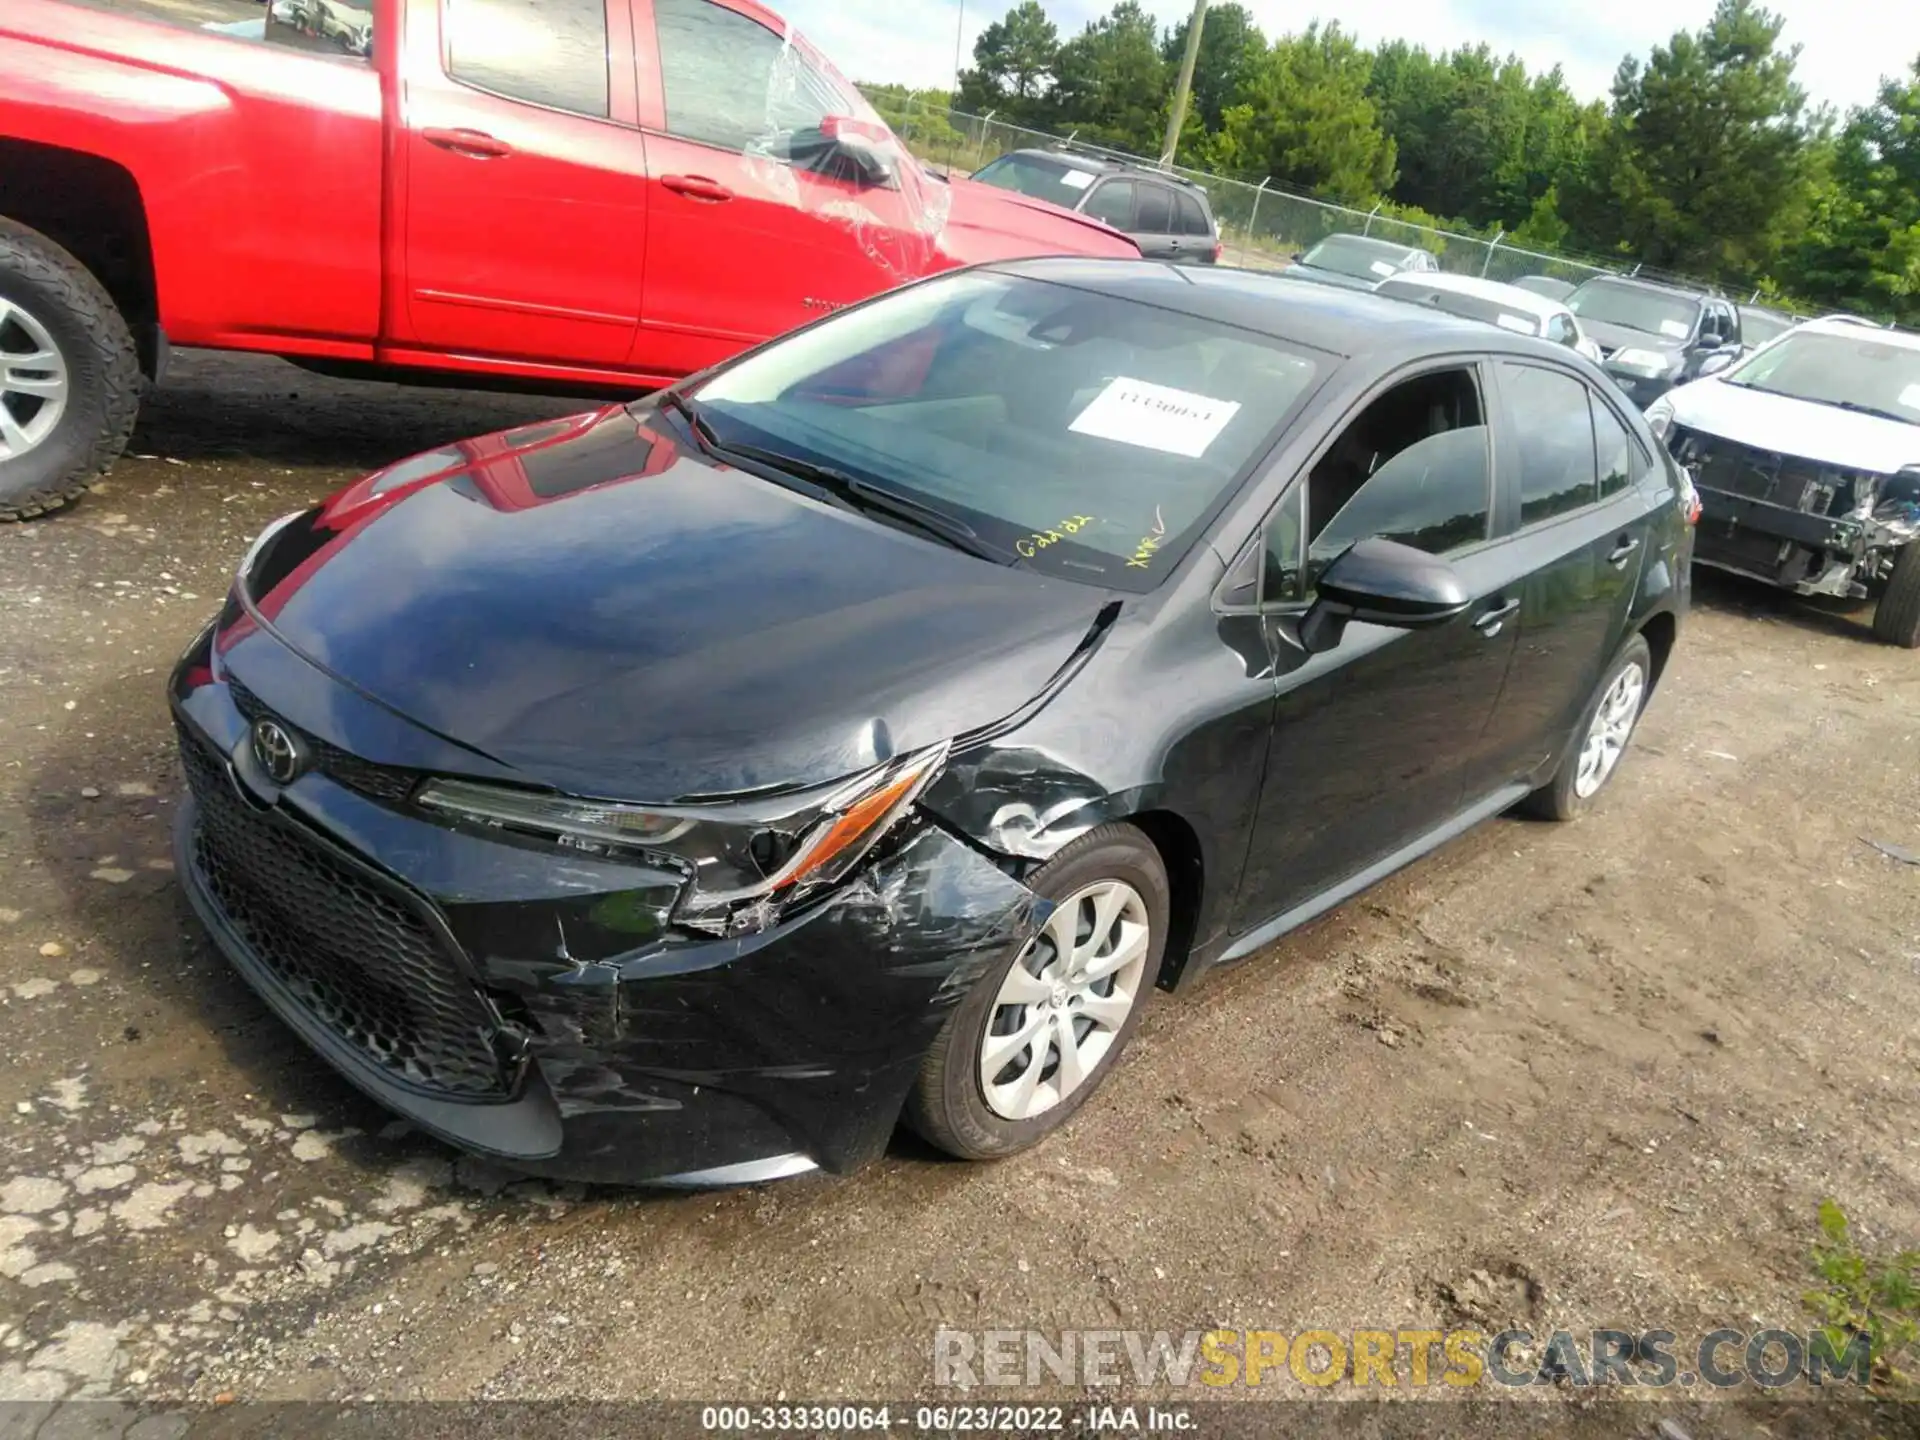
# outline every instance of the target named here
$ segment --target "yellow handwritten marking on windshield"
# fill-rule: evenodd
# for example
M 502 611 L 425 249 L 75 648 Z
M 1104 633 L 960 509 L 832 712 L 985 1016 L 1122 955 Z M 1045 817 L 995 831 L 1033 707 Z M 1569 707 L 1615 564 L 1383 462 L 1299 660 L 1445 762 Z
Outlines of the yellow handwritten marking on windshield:
M 1149 569 L 1151 561 L 1165 539 L 1166 527 L 1160 508 L 1156 506 L 1154 529 L 1140 541 L 1132 555 L 1126 562 L 1127 568 Z
M 1024 557 L 1031 558 L 1041 550 L 1059 543 L 1095 521 L 1093 516 L 1075 515 L 1066 518 L 1053 527 L 1043 532 L 1035 532 L 1018 540 L 1015 546 L 1018 553 Z

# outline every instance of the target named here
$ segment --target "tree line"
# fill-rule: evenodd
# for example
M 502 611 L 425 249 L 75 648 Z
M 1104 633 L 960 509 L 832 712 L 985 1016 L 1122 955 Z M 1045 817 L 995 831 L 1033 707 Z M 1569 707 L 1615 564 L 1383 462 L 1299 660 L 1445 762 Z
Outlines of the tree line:
M 1436 53 L 1395 39 L 1368 50 L 1334 22 L 1268 38 L 1241 4 L 1216 4 L 1204 24 L 1178 161 L 1220 175 L 1273 183 L 1344 204 L 1488 235 L 1502 229 L 1518 243 L 1609 256 L 1770 294 L 1812 309 L 1846 309 L 1905 322 L 1920 322 L 1920 60 L 1883 83 L 1875 100 L 1844 115 L 1810 103 L 1794 76 L 1799 47 L 1780 44 L 1783 19 L 1750 0 L 1722 0 L 1706 26 L 1620 62 L 1608 101 L 1580 102 L 1558 68 L 1531 74 L 1523 61 L 1481 45 Z M 1187 21 L 1164 32 L 1135 0 L 1122 0 L 1075 36 L 1063 37 L 1039 0 L 1023 0 L 981 33 L 957 94 L 918 92 L 925 100 L 1138 153 L 1158 154 L 1187 37 Z

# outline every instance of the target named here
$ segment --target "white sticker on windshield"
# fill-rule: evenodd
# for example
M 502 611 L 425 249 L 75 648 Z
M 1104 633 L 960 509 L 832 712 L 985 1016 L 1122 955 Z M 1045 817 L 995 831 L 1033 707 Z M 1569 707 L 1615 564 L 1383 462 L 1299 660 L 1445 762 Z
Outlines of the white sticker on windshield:
M 1672 320 L 1662 320 L 1660 324 L 1660 332 L 1667 337 L 1678 339 L 1686 339 L 1690 332 L 1690 328 L 1686 323 Z
M 1241 403 L 1220 400 L 1123 376 L 1113 380 L 1087 406 L 1068 428 L 1072 431 L 1190 458 L 1200 458 L 1238 412 Z
M 1501 327 L 1520 334 L 1531 335 L 1536 333 L 1535 323 L 1527 317 L 1505 313 L 1499 313 L 1496 318 L 1496 323 Z
M 1396 267 L 1389 262 L 1378 260 L 1370 262 L 1370 268 L 1373 273 L 1383 276 L 1394 276 L 1397 272 Z
M 1061 180 L 1066 187 L 1076 190 L 1083 190 L 1089 187 L 1096 177 L 1093 173 L 1074 170 L 1069 170 L 1062 175 Z
M 1906 386 L 1898 397 L 1898 403 L 1905 408 L 1920 411 L 1920 384 Z

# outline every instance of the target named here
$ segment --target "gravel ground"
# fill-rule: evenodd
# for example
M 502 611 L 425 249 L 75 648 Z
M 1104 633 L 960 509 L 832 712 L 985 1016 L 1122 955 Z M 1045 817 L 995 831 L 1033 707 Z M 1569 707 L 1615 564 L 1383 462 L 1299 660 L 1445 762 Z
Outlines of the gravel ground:
M 1864 842 L 1920 848 L 1920 657 L 1874 645 L 1859 614 L 1813 607 L 1710 577 L 1633 756 L 1599 812 L 1573 828 L 1498 820 L 1183 999 L 1157 998 L 1123 1067 L 1062 1135 L 1032 1154 L 987 1168 L 943 1163 L 907 1140 L 860 1176 L 687 1197 L 583 1190 L 524 1180 L 457 1156 L 373 1108 L 297 1045 L 195 933 L 166 857 L 177 771 L 161 692 L 167 666 L 214 609 L 245 543 L 266 522 L 380 463 L 449 438 L 579 408 L 578 402 L 332 383 L 268 360 L 185 354 L 107 483 L 64 515 L 0 530 L 0 1008 L 11 1062 L 0 1075 L 0 1398 L 836 1398 L 929 1395 L 934 1329 L 1498 1327 L 1800 1327 L 1815 1206 L 1834 1195 L 1871 1239 L 1912 1244 L 1920 1232 L 1920 872 Z M 1754 1433 L 1726 1406 L 1687 1419 L 1692 1435 Z M 1309 1394 L 1287 1378 L 1259 1393 Z

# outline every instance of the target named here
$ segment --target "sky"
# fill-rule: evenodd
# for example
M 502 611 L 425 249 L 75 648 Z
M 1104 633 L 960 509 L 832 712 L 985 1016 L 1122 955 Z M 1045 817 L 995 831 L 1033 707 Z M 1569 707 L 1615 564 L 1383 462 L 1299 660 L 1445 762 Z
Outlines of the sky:
M 1561 64 L 1571 89 L 1582 99 L 1607 97 L 1618 61 L 1629 52 L 1642 56 L 1678 29 L 1698 29 L 1712 14 L 1713 0 L 1345 0 L 1243 0 L 1269 35 L 1299 30 L 1316 18 L 1336 19 L 1368 45 L 1398 37 L 1439 50 L 1485 41 L 1498 53 L 1517 52 L 1533 71 Z M 948 87 L 952 82 L 957 28 L 966 65 L 980 30 L 1007 11 L 1009 0 L 901 0 L 767 0 L 812 39 L 850 77 L 864 81 L 896 81 L 919 87 Z M 1881 75 L 1904 71 L 1920 54 L 1920 4 L 1913 0 L 1770 0 L 1767 7 L 1787 17 L 1783 42 L 1803 45 L 1797 76 L 1813 101 L 1831 103 L 1841 110 L 1873 100 Z M 1111 6 L 1111 0 L 1043 0 L 1065 38 Z M 1163 23 L 1175 23 L 1191 11 L 1191 0 L 1142 0 Z

